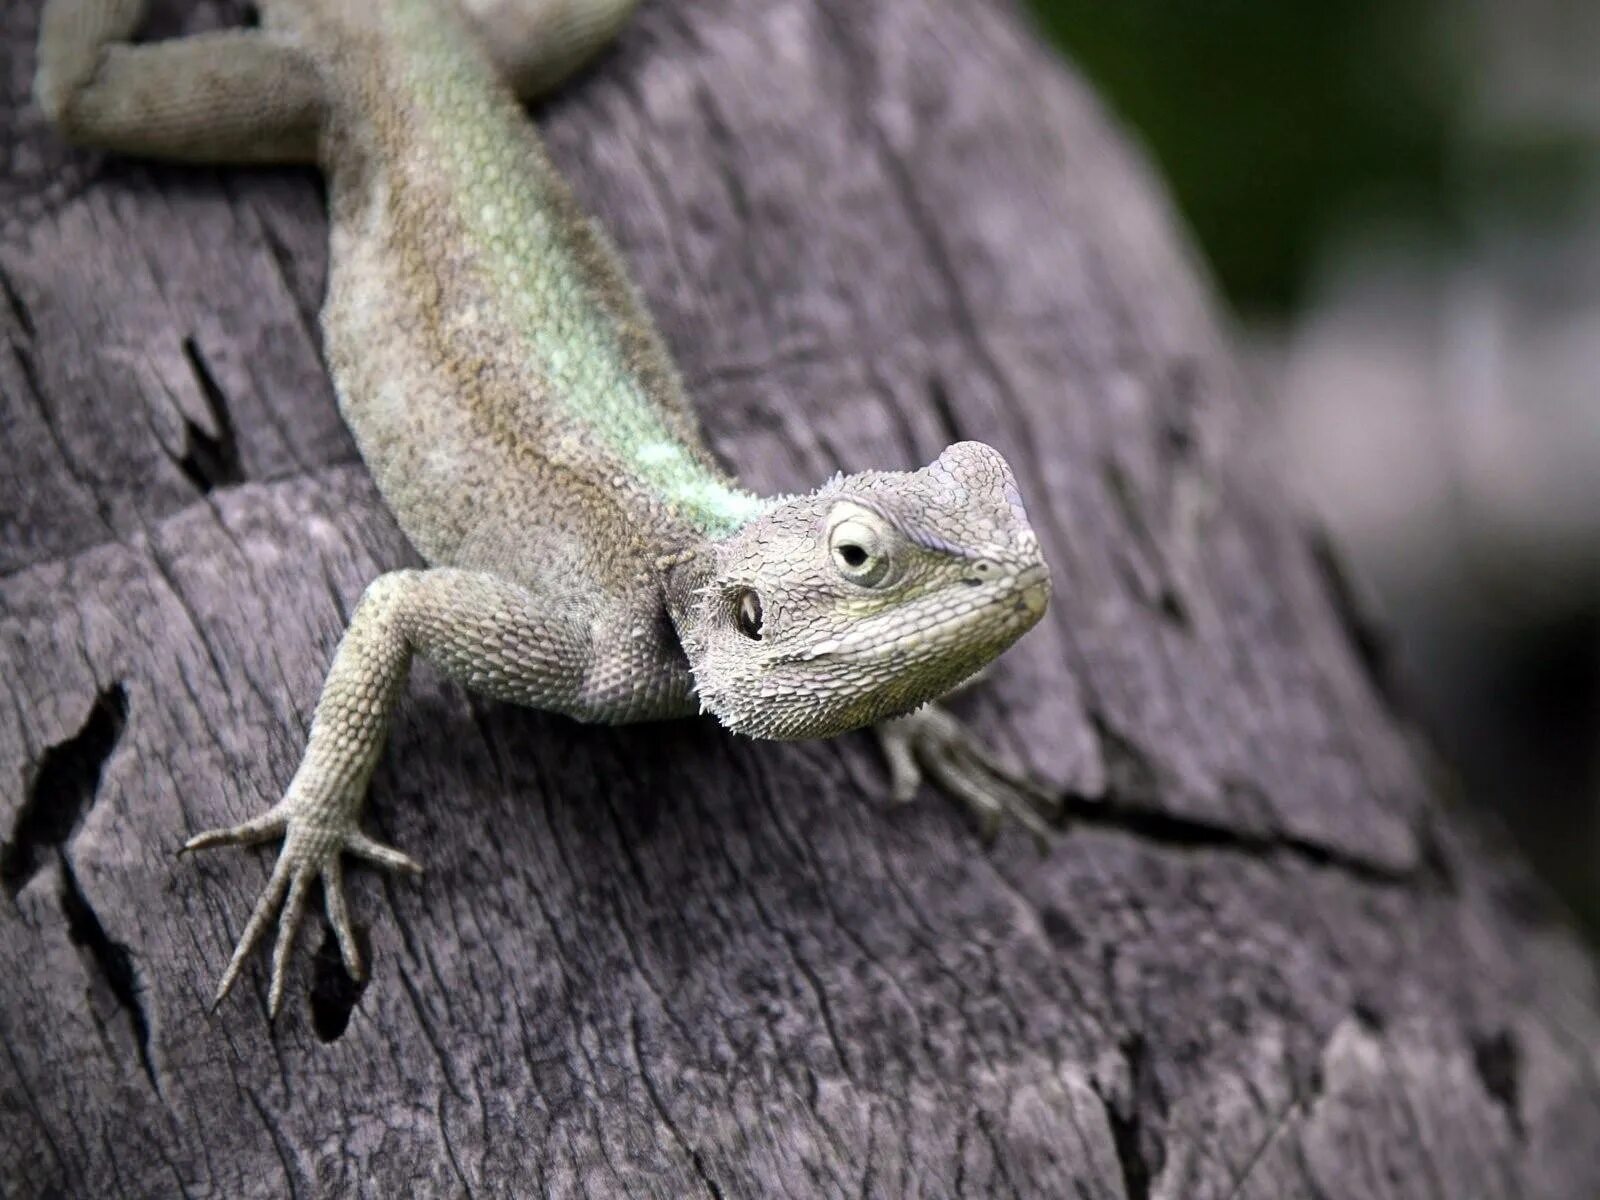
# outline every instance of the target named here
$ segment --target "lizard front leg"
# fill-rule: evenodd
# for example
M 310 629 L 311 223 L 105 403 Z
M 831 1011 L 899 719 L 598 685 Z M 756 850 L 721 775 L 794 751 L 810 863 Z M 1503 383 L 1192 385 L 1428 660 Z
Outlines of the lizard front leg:
M 1006 765 L 954 714 L 937 702 L 911 713 L 873 726 L 890 771 L 892 799 L 899 804 L 910 802 L 925 779 L 964 805 L 974 819 L 985 844 L 992 842 L 1007 815 L 1029 830 L 1041 846 L 1047 845 L 1052 832 L 1041 816 L 1050 820 L 1060 819 L 1061 800 L 1027 775 Z
M 420 653 L 457 680 L 503 699 L 583 715 L 590 650 L 589 622 L 580 614 L 489 574 L 455 569 L 394 571 L 369 585 L 338 648 L 315 711 L 306 753 L 282 800 L 264 814 L 231 828 L 211 830 L 191 838 L 183 850 L 251 844 L 283 836 L 282 851 L 221 979 L 214 1003 L 221 1003 L 236 982 L 245 959 L 265 935 L 281 903 L 279 930 L 272 958 L 269 1012 L 275 1016 L 281 1004 L 288 957 L 314 881 L 322 880 L 325 905 L 347 970 L 356 979 L 365 975 L 343 894 L 341 856 L 345 851 L 382 866 L 419 873 L 420 865 L 398 850 L 379 844 L 358 828 L 368 782 L 382 750 L 390 715 L 404 684 L 413 654 Z

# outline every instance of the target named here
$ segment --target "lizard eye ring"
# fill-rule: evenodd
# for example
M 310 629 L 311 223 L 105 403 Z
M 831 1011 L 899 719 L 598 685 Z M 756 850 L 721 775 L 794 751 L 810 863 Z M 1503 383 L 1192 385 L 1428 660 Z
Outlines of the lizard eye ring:
M 734 614 L 735 623 L 741 633 L 752 640 L 762 639 L 763 607 L 759 594 L 752 589 L 745 588 L 736 594 Z
M 829 533 L 829 548 L 834 565 L 845 579 L 861 586 L 871 587 L 883 581 L 889 570 L 891 561 L 879 529 L 858 517 L 847 517 L 833 526 Z

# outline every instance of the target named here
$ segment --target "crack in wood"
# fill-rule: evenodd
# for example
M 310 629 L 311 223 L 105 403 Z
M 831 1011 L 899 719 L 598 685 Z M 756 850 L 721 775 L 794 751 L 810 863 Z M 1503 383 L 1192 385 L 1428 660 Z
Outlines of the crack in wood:
M 96 800 L 103 771 L 124 730 L 128 712 L 127 690 L 119 681 L 100 692 L 80 729 L 71 737 L 49 748 L 40 759 L 14 824 L 10 840 L 0 846 L 0 883 L 13 900 L 52 856 L 58 864 L 60 882 L 59 899 L 70 940 L 85 952 L 120 1006 L 128 1013 L 143 1073 L 159 1096 L 161 1089 L 150 1051 L 150 1023 L 142 1002 L 131 953 L 126 946 L 110 937 L 79 883 L 66 850 Z
M 931 413 L 936 417 L 941 434 L 948 445 L 965 439 L 960 430 L 961 424 L 955 413 L 947 383 L 939 373 L 933 373 L 928 377 L 925 393 Z
M 1186 635 L 1194 632 L 1192 619 L 1167 560 L 1167 553 L 1147 520 L 1136 485 L 1116 459 L 1108 455 L 1101 459 L 1102 479 L 1128 534 L 1127 546 L 1138 561 L 1130 564 L 1128 590 L 1149 609 Z
M 1157 845 L 1185 849 L 1218 848 L 1265 859 L 1284 854 L 1314 866 L 1335 870 L 1368 884 L 1392 886 L 1416 882 L 1418 871 L 1411 868 L 1392 868 L 1308 839 L 1285 834 L 1254 834 L 1225 825 L 1156 809 L 1124 804 L 1113 799 L 1110 790 L 1101 797 L 1068 794 L 1062 797 L 1064 821 L 1125 832 Z
M 673 1117 L 645 1063 L 642 1051 L 641 1025 L 638 1014 L 634 1012 L 631 1023 L 631 1047 L 638 1072 L 652 1106 L 670 1135 L 688 1159 L 696 1175 L 708 1194 L 715 1200 L 724 1200 L 724 1191 L 709 1170 L 702 1152 L 689 1139 Z
M 0 266 L 0 296 L 3 296 L 16 324 L 30 341 L 36 336 L 36 329 L 30 313 L 6 271 Z
M 1312 562 L 1336 621 L 1377 695 L 1393 713 L 1403 713 L 1409 710 L 1397 665 L 1392 638 L 1377 614 L 1375 601 L 1369 596 L 1325 530 L 1313 527 L 1307 531 L 1307 542 Z
M 1128 1073 L 1126 1089 L 1097 1082 L 1091 1086 L 1104 1108 L 1121 1174 L 1125 1200 L 1151 1200 L 1153 1183 L 1165 1164 L 1165 1144 L 1151 1117 L 1161 1120 L 1166 1116 L 1166 1105 L 1151 1067 L 1149 1053 L 1141 1035 L 1133 1034 L 1122 1041 L 1120 1048 Z
M 183 474 L 203 496 L 218 488 L 241 483 L 246 479 L 239 453 L 236 434 L 225 393 L 192 336 L 188 336 L 182 342 L 183 353 L 193 375 L 212 422 L 213 430 L 209 430 L 185 416 L 185 454 L 175 462 Z
M 47 749 L 37 765 L 7 842 L 0 846 L 0 883 L 13 900 L 44 864 L 50 852 L 62 849 L 76 832 L 95 799 L 104 766 L 117 743 L 125 725 L 128 708 L 127 691 L 119 681 L 100 693 L 79 730 L 66 740 Z
M 140 995 L 141 989 L 128 947 L 110 937 L 79 884 L 65 852 L 58 849 L 61 885 L 59 899 L 67 924 L 69 938 L 86 953 L 100 973 L 119 1005 L 128 1013 L 142 1070 L 153 1090 L 161 1097 L 162 1091 L 151 1053 L 150 1023 Z
M 1282 832 L 1258 833 L 1156 807 L 1163 792 L 1161 771 L 1148 755 L 1108 723 L 1103 714 L 1091 709 L 1088 717 L 1101 743 L 1107 773 L 1105 789 L 1097 795 L 1067 792 L 1060 797 L 1062 822 L 1116 829 L 1160 845 L 1184 849 L 1219 848 L 1266 859 L 1283 854 L 1318 867 L 1336 870 L 1368 884 L 1389 885 L 1413 883 L 1431 870 L 1430 863 L 1415 867 L 1392 867 L 1317 841 Z
M 1504 1112 L 1513 1135 L 1520 1142 L 1527 1138 L 1520 1103 L 1521 1052 L 1519 1043 L 1511 1030 L 1503 1028 L 1491 1033 L 1479 1033 L 1471 1039 L 1473 1064 L 1479 1079 L 1488 1095 Z

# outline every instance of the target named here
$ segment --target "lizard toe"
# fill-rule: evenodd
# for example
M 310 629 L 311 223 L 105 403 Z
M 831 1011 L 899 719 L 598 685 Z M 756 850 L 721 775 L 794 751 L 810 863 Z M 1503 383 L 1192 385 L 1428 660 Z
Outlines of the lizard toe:
M 424 869 L 421 863 L 398 849 L 382 844 L 357 829 L 348 836 L 344 848 L 355 855 L 381 867 L 403 871 L 415 875 L 421 875 Z
M 895 800 L 909 799 L 924 778 L 963 805 L 975 822 L 984 845 L 992 844 L 1007 817 L 1026 829 L 1043 852 L 1053 836 L 1048 822 L 1058 820 L 1062 812 L 1061 800 L 1024 774 L 1009 767 L 983 745 L 954 715 L 934 704 L 876 728 L 889 765 Z
M 253 845 L 282 835 L 287 827 L 288 813 L 281 804 L 252 819 L 231 827 L 221 827 L 201 832 L 188 839 L 177 853 L 181 856 L 195 851 L 230 845 Z
M 240 974 L 244 961 L 261 941 L 289 884 L 291 864 L 281 855 L 266 886 L 261 892 L 220 980 L 211 1005 L 213 1012 L 230 993 Z
M 288 960 L 299 928 L 303 921 L 309 887 L 318 872 L 301 867 L 293 873 L 293 877 L 280 919 L 272 956 L 268 1006 L 269 1018 L 274 1019 L 280 1011 L 286 978 Z
M 336 857 L 325 869 L 322 878 L 325 910 L 335 934 L 346 973 L 357 982 L 365 981 L 366 967 L 349 913 L 343 889 L 342 865 Z

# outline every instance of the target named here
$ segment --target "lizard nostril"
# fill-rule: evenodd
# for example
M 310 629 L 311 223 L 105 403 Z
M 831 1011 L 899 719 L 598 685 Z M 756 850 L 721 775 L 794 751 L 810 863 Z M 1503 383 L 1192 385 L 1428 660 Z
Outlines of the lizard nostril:
M 969 574 L 964 576 L 962 582 L 968 586 L 979 586 L 995 575 L 997 570 L 996 562 L 985 559 L 971 563 L 968 568 Z

